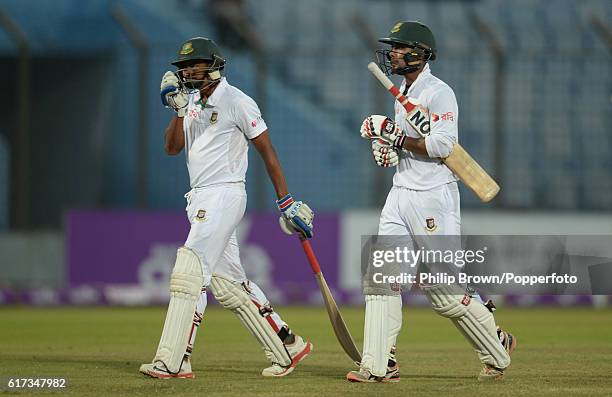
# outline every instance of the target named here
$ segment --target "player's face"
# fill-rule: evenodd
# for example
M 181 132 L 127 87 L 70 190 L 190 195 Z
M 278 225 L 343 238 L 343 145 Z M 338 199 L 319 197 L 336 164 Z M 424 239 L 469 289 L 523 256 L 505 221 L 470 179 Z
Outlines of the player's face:
M 405 68 L 407 66 L 404 57 L 410 50 L 408 47 L 396 44 L 393 44 L 389 53 L 389 59 L 392 68 L 394 72 L 401 69 Z
M 393 70 L 395 72 L 404 68 L 408 66 L 414 66 L 420 64 L 421 62 L 420 60 L 416 60 L 406 63 L 405 54 L 414 53 L 413 49 L 409 47 L 399 44 L 393 44 L 391 47 L 391 51 L 389 51 L 389 60 L 391 63 L 391 67 Z
M 211 63 L 205 62 L 196 62 L 192 63 L 189 63 L 183 66 L 178 70 L 187 88 L 194 89 L 199 89 L 207 83 L 209 83 L 211 80 L 208 74 L 210 70 Z

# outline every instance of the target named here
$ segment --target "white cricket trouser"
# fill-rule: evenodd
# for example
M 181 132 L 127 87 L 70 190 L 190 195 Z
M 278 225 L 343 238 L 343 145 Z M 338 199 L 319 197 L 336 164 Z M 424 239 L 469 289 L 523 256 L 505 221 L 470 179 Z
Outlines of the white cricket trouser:
M 426 238 L 419 241 L 419 236 L 432 236 L 437 235 L 460 236 L 460 198 L 457 183 L 453 182 L 427 191 L 418 191 L 394 186 L 389 193 L 380 218 L 378 234 L 390 236 L 410 236 L 413 242 L 427 242 Z M 474 345 L 482 362 L 495 365 L 496 361 L 491 356 L 495 357 L 498 361 L 503 362 L 507 355 L 497 344 L 498 340 L 493 316 L 482 306 L 474 306 L 471 312 L 480 314 L 484 319 L 479 319 L 480 323 L 470 323 L 466 326 L 458 326 L 467 339 Z M 370 369 L 375 375 L 380 376 L 384 375 L 384 361 L 381 355 L 387 353 L 387 346 L 394 346 L 401 327 L 402 315 L 401 308 L 394 318 L 387 319 L 387 323 L 394 324 L 394 332 L 388 332 L 388 343 L 381 351 L 379 347 L 372 349 L 370 356 L 378 358 L 367 363 L 366 369 Z M 470 330 L 477 329 L 484 334 L 479 337 L 473 337 L 464 332 L 466 327 Z M 366 346 L 375 346 L 375 342 L 364 340 L 364 358 L 366 355 Z M 368 322 L 368 299 L 372 300 L 374 297 L 366 297 L 366 327 Z M 479 295 L 475 294 L 477 301 L 482 305 L 482 300 Z M 433 249 L 438 248 L 429 246 L 425 249 Z M 460 325 L 467 321 L 463 318 Z M 416 267 L 411 269 L 416 273 Z M 385 341 L 384 334 L 381 340 Z M 428 296 L 433 305 L 432 298 Z M 429 242 L 435 245 L 437 242 Z
M 460 199 L 458 187 L 456 182 L 452 182 L 433 189 L 422 191 L 393 186 L 389 193 L 379 221 L 378 235 L 385 236 L 408 236 L 419 245 L 428 245 L 428 243 L 442 243 L 442 247 L 429 246 L 425 249 L 450 248 L 445 246 L 446 240 L 419 239 L 418 236 L 429 236 L 460 235 Z M 417 267 L 406 268 L 407 272 L 416 275 Z M 404 288 L 410 289 L 412 285 L 405 285 Z
M 246 275 L 240 262 L 239 251 L 236 235 L 236 229 L 245 212 L 247 198 L 244 183 L 229 183 L 200 188 L 195 188 L 186 194 L 187 204 L 186 210 L 188 219 L 191 225 L 190 232 L 184 245 L 196 252 L 200 259 L 204 278 L 204 284 L 208 286 L 213 273 L 218 273 L 232 280 L 240 282 L 246 281 Z
M 453 235 L 460 235 L 460 198 L 457 183 L 453 182 L 430 190 L 420 191 L 394 186 L 389 193 L 382 211 L 379 223 L 378 235 L 385 236 Z M 396 340 L 400 330 L 402 321 L 401 300 L 399 300 L 398 325 L 390 337 L 390 346 L 395 346 Z M 417 270 L 417 266 L 406 269 L 414 275 Z M 412 285 L 405 285 L 405 289 L 410 289 Z M 367 344 L 364 340 L 364 356 Z
M 188 219 L 191 225 L 190 232 L 184 245 L 194 251 L 200 258 L 204 280 L 204 287 L 208 286 L 214 273 L 239 283 L 247 283 L 247 291 L 256 304 L 265 306 L 269 303 L 263 292 L 256 284 L 248 281 L 240 260 L 239 249 L 236 233 L 236 229 L 245 212 L 247 197 L 244 183 L 227 183 L 201 188 L 193 189 L 185 195 L 187 202 L 186 210 Z M 274 329 L 280 329 L 286 323 L 274 312 L 270 317 L 274 320 Z M 198 303 L 198 312 L 203 314 L 207 303 L 205 291 Z
M 378 235 L 460 235 L 460 199 L 458 187 L 455 181 L 430 190 L 419 191 L 395 186 L 390 190 L 380 218 Z

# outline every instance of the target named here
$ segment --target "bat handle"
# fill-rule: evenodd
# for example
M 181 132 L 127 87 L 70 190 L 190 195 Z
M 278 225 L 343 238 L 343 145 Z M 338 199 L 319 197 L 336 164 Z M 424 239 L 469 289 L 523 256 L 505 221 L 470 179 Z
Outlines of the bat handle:
M 300 236 L 300 240 L 304 251 L 306 255 L 312 270 L 314 274 L 318 274 L 321 273 L 321 269 L 318 261 L 316 257 L 308 240 L 302 236 Z

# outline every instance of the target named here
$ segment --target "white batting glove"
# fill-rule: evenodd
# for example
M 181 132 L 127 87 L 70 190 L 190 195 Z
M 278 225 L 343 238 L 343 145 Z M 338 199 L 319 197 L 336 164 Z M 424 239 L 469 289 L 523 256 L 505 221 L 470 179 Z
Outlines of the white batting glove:
M 161 82 L 160 91 L 162 104 L 167 107 L 174 109 L 177 113 L 177 117 L 183 117 L 186 115 L 188 102 L 188 95 L 181 90 L 180 87 L 179 80 L 175 73 L 168 71 L 164 74 Z
M 400 157 L 396 148 L 384 141 L 380 139 L 372 139 L 372 152 L 374 160 L 378 166 L 385 167 L 393 167 L 398 165 Z
M 402 148 L 406 136 L 393 120 L 385 116 L 379 115 L 372 115 L 367 117 L 363 122 L 360 131 L 362 138 L 368 139 L 372 139 L 376 138 L 381 139 L 398 148 Z
M 279 219 L 279 223 L 281 228 L 285 233 L 290 235 L 297 231 L 307 238 L 311 238 L 313 235 L 313 223 L 314 213 L 307 204 L 300 201 L 294 201 L 290 193 L 277 201 L 277 206 L 282 215 Z

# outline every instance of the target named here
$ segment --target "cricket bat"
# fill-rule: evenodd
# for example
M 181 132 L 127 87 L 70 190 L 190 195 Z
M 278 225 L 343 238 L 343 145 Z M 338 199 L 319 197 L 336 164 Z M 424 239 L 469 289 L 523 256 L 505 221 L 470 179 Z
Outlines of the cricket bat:
M 354 340 L 344 321 L 342 316 L 324 277 L 317 259 L 308 240 L 300 236 L 301 243 L 310 265 L 319 285 L 327 310 L 329 318 L 338 341 L 345 352 L 358 365 L 361 361 L 361 355 L 355 344 Z
M 496 182 L 465 150 L 460 144 L 456 143 L 453 148 L 450 155 L 442 160 L 449 169 L 467 186 L 471 189 L 482 202 L 488 202 L 494 198 L 498 193 L 500 188 Z M 428 113 L 426 109 L 410 102 L 399 90 L 393 83 L 380 69 L 374 62 L 370 62 L 367 67 L 379 81 L 398 101 L 407 110 L 409 117 L 409 121 L 420 134 L 429 131 L 429 120 Z

